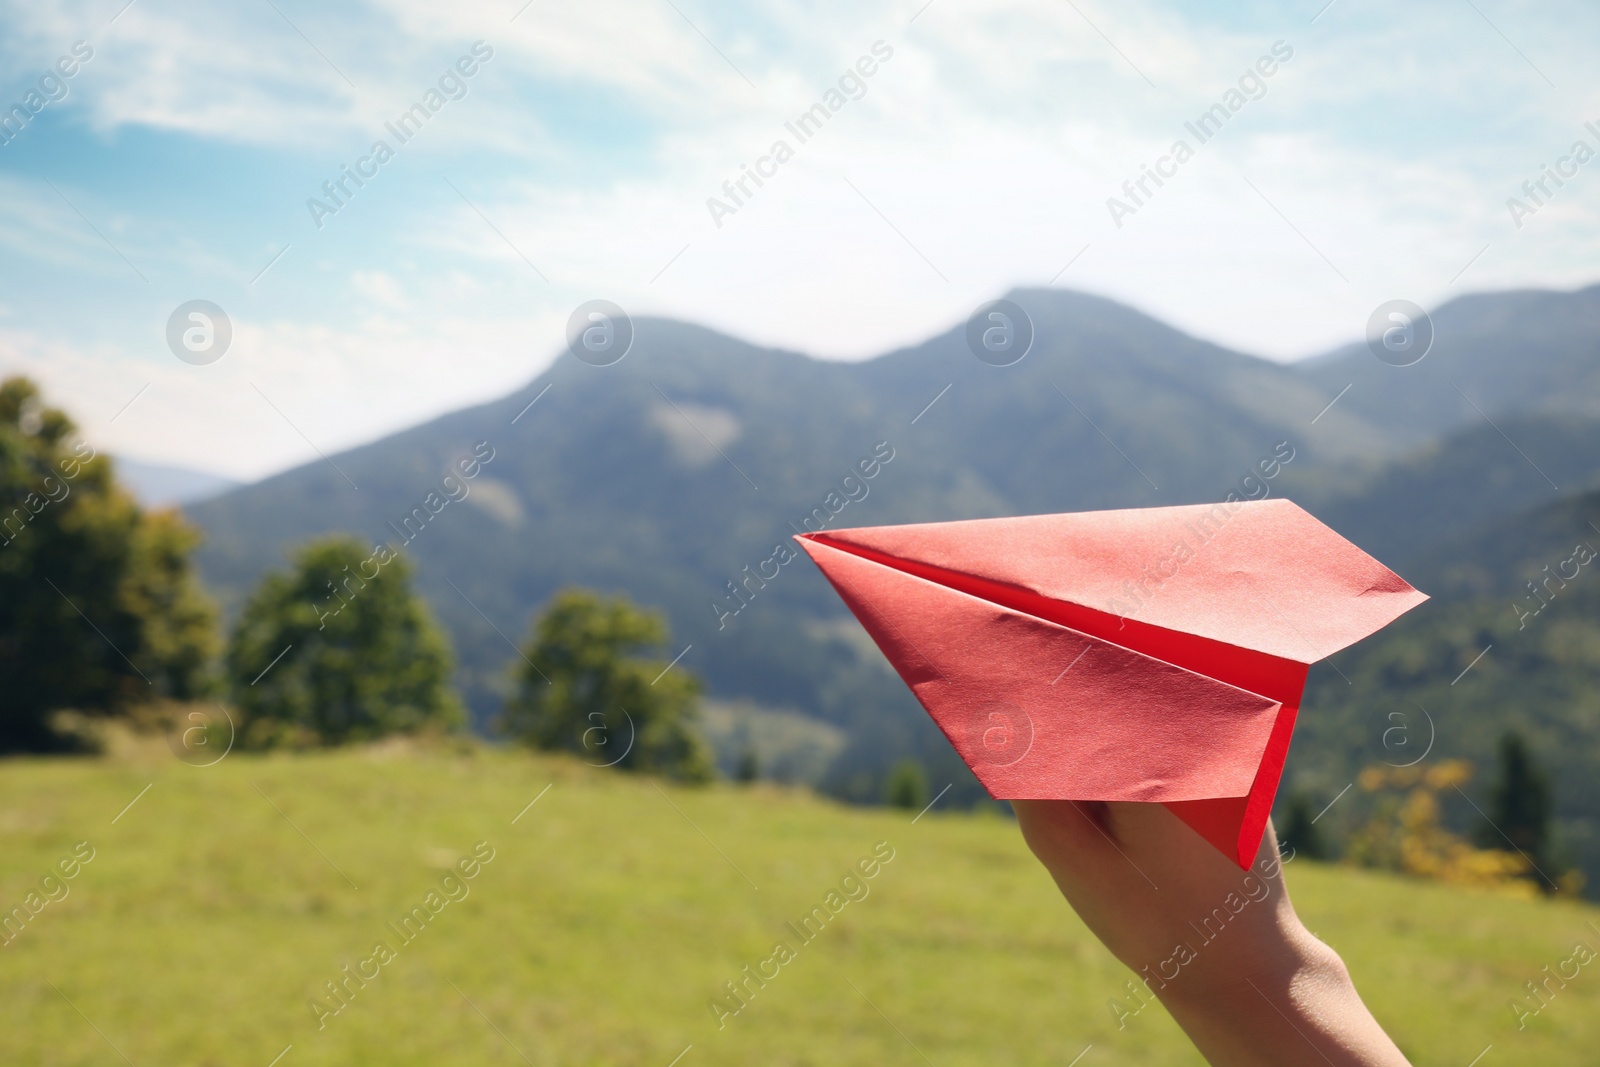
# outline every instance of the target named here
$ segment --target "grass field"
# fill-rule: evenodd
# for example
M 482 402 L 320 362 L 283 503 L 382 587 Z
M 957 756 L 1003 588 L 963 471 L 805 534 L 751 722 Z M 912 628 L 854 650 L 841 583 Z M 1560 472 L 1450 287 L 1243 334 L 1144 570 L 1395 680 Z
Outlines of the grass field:
M 19 906 L 82 840 L 94 854 L 0 953 L 0 1064 L 250 1065 L 364 1065 L 629 1064 L 688 1067 L 716 1064 L 1070 1064 L 1134 1064 L 1192 1064 L 1200 1061 L 1158 1005 L 1117 1027 L 1107 1005 L 1129 975 L 1088 935 L 1002 817 L 846 809 L 803 794 L 764 787 L 682 790 L 558 760 L 470 747 L 389 745 L 357 751 L 267 758 L 234 754 L 210 768 L 181 765 L 163 747 L 94 760 L 12 760 L 0 763 L 0 908 Z M 1306 924 L 1341 951 L 1371 1007 L 1417 1064 L 1465 1066 L 1492 1044 L 1478 1065 L 1591 1062 L 1600 1041 L 1600 961 L 1586 966 L 1519 1032 L 1508 1002 L 1582 940 L 1600 949 L 1600 911 L 1571 904 L 1513 900 L 1294 861 L 1286 878 Z M 879 841 L 894 855 L 812 942 L 801 943 L 783 925 L 810 912 Z M 720 1030 L 709 1001 L 782 938 L 796 945 L 795 956 Z M 348 981 L 343 1009 L 325 993 L 347 964 L 377 977 Z M 417 906 L 430 920 L 408 944 L 391 926 Z M 444 878 L 463 856 L 475 878 Z

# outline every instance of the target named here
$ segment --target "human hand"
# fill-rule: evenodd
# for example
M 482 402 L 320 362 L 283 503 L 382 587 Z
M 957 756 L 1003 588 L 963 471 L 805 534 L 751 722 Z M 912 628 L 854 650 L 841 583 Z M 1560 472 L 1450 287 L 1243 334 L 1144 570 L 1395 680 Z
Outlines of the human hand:
M 1253 868 L 1245 873 L 1160 804 L 1019 800 L 1012 802 L 1025 840 L 1084 922 L 1163 1004 L 1214 1067 L 1407 1067 L 1407 1061 L 1363 1004 L 1341 959 L 1301 925 L 1289 900 L 1275 837 L 1270 824 Z

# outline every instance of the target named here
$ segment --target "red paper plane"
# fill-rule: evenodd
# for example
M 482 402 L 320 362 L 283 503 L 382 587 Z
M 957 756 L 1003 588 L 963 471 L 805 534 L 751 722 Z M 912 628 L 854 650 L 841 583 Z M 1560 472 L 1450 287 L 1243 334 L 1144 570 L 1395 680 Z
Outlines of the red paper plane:
M 1428 597 L 1287 499 L 1110 511 L 835 530 L 797 538 L 991 795 L 998 798 L 1161 802 L 1244 869 L 1253 861 L 1270 815 L 1309 666 L 1383 627 Z

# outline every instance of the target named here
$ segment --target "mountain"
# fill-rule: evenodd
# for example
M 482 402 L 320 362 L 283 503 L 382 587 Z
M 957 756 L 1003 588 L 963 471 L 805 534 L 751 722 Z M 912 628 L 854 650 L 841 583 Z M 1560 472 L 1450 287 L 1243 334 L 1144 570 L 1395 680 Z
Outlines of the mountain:
M 1282 489 L 1377 558 L 1414 580 L 1423 577 L 1418 567 L 1429 567 L 1426 576 L 1432 578 L 1449 544 L 1456 544 L 1454 559 L 1476 560 L 1480 551 L 1493 553 L 1492 538 L 1473 535 L 1482 526 L 1553 503 L 1567 495 L 1600 486 L 1600 420 L 1557 409 L 1534 413 L 1501 415 L 1492 426 L 1480 421 L 1375 463 L 1369 460 L 1340 466 L 1302 466 L 1285 472 Z
M 238 480 L 207 472 L 182 467 L 143 462 L 125 457 L 115 457 L 117 475 L 122 484 L 130 489 L 141 505 L 153 508 L 196 503 L 222 494 L 243 485 Z
M 1429 312 L 1435 334 L 1432 347 L 1421 361 L 1409 367 L 1393 367 L 1378 360 L 1363 342 L 1303 363 L 1305 377 L 1318 384 L 1330 400 L 1348 385 L 1350 389 L 1337 403 L 1401 443 L 1413 445 L 1508 415 L 1547 411 L 1600 419 L 1600 284 L 1571 292 L 1528 290 L 1466 295 Z
M 1453 601 L 1492 598 L 1508 602 L 1523 601 L 1528 609 L 1537 609 L 1538 603 L 1529 601 L 1528 582 L 1541 583 L 1556 577 L 1554 585 L 1536 595 L 1554 597 L 1572 577 L 1573 567 L 1560 566 L 1582 545 L 1600 547 L 1600 492 L 1590 491 L 1567 495 L 1535 508 L 1485 523 L 1468 533 L 1440 545 L 1420 563 L 1418 575 L 1440 598 Z M 1586 574 L 1585 564 L 1577 569 Z
M 455 640 L 461 689 L 480 727 L 493 719 L 530 618 L 553 591 L 569 583 L 624 592 L 670 617 L 682 666 L 705 677 L 710 695 L 752 722 L 820 721 L 823 734 L 774 727 L 765 737 L 806 736 L 795 767 L 834 751 L 825 788 L 859 800 L 878 796 L 886 767 L 907 754 L 919 757 L 958 803 L 983 794 L 819 575 L 786 547 L 797 529 L 1215 501 L 1228 496 L 1289 495 L 1439 597 L 1397 627 L 1336 658 L 1337 670 L 1365 655 L 1375 664 L 1368 688 L 1348 686 L 1327 666 L 1315 672 L 1293 764 L 1310 784 L 1375 757 L 1371 701 L 1415 690 L 1447 707 L 1467 690 L 1448 683 L 1491 638 L 1476 621 L 1486 587 L 1466 572 L 1496 565 L 1494 528 L 1596 483 L 1600 420 L 1584 359 L 1600 333 L 1600 288 L 1577 292 L 1467 296 L 1438 309 L 1436 350 L 1413 368 L 1388 368 L 1363 348 L 1285 367 L 1193 338 L 1111 300 L 1048 289 L 1009 293 L 1035 325 L 1034 348 L 1015 366 L 993 367 L 971 354 L 963 326 L 860 364 L 824 362 L 664 319 L 638 319 L 633 348 L 619 364 L 596 368 L 565 354 L 521 391 L 333 457 L 187 508 L 209 537 L 199 556 L 204 578 L 230 608 L 293 547 L 318 534 L 349 530 L 402 547 L 417 564 L 420 587 Z M 1556 693 L 1551 706 L 1519 704 L 1573 755 L 1561 775 L 1600 772 L 1597 730 Z M 1544 670 L 1546 651 L 1507 666 L 1507 687 L 1470 704 L 1473 738 L 1492 738 L 1521 670 Z M 718 737 L 752 737 L 730 718 Z M 1485 409 L 1482 416 L 1460 400 L 1457 385 Z M 474 477 L 445 479 L 465 459 Z
M 1325 399 L 1293 369 L 1201 342 L 1109 300 L 1052 290 L 1011 293 L 1034 321 L 1034 348 L 1021 363 L 1000 369 L 975 359 L 960 328 L 866 363 L 835 363 L 751 345 L 689 324 L 639 319 L 633 348 L 621 363 L 599 368 L 566 356 L 513 396 L 453 414 L 333 458 L 290 471 L 187 509 L 208 536 L 200 558 L 204 578 L 230 608 L 291 547 L 317 534 L 346 530 L 401 544 L 418 564 L 421 587 L 455 639 L 463 691 L 480 725 L 498 709 L 508 662 L 534 611 L 555 589 L 570 583 L 621 591 L 667 612 L 686 658 L 718 698 L 796 710 L 848 728 L 851 739 L 837 765 L 839 790 L 864 795 L 877 787 L 883 762 L 896 749 L 917 752 L 950 777 L 965 772 L 808 563 L 766 563 L 797 529 L 836 526 L 1218 500 L 1263 466 L 1374 460 L 1387 441 L 1381 431 L 1337 410 L 1310 427 Z M 479 442 L 487 462 L 428 523 L 403 523 L 433 493 L 446 502 L 442 477 Z
M 1558 834 L 1571 860 L 1585 871 L 1591 893 L 1600 885 L 1600 573 L 1600 491 L 1569 495 L 1517 514 L 1495 518 L 1453 539 L 1435 545 L 1417 562 L 1416 584 L 1441 595 L 1371 639 L 1313 668 L 1285 782 L 1331 799 L 1368 763 L 1404 764 L 1428 755 L 1469 759 L 1481 770 L 1473 791 L 1483 795 L 1500 735 L 1513 728 L 1525 735 L 1540 762 L 1553 772 Z M 1348 828 L 1367 811 L 1359 792 L 1329 814 L 1331 826 Z M 1454 801 L 1453 821 L 1466 827 L 1482 818 L 1463 798 Z

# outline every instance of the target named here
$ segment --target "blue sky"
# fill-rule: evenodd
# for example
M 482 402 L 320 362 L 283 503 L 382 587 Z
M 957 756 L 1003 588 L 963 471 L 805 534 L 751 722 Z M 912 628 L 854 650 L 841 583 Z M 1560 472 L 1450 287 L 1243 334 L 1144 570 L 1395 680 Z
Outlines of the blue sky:
M 1069 286 L 1120 298 L 1206 338 L 1276 359 L 1299 358 L 1356 338 L 1375 305 L 1398 296 L 1432 307 L 1463 291 L 1524 286 L 1574 287 L 1596 280 L 1600 159 L 1585 166 L 1517 228 L 1505 203 L 1581 137 L 1600 149 L 1600 83 L 1590 53 L 1600 21 L 1593 6 L 1478 0 L 1190 5 L 1094 0 L 940 0 L 882 4 L 638 0 L 441 5 L 399 0 L 328 7 L 301 0 L 242 0 L 197 8 L 164 0 L 61 2 L 0 7 L 0 107 L 19 103 L 80 40 L 95 53 L 0 153 L 0 371 L 34 374 L 103 448 L 138 458 L 257 478 L 329 452 L 522 385 L 558 354 L 566 317 L 579 302 L 603 296 L 638 314 L 669 314 L 828 358 L 862 358 L 947 328 L 1013 284 Z M 174 359 L 162 334 L 173 308 L 196 297 L 222 305 L 235 325 L 230 352 L 208 367 Z M 407 145 L 384 129 L 481 40 L 493 53 Z M 1184 130 L 1278 43 L 1294 53 L 1204 146 Z M 305 202 L 384 137 L 396 152 L 319 230 Z M 816 136 L 801 145 L 783 125 L 816 103 L 879 42 L 889 51 Z M 1117 227 L 1106 204 L 1181 137 L 1197 151 Z M 782 138 L 795 152 L 718 227 L 705 203 Z

